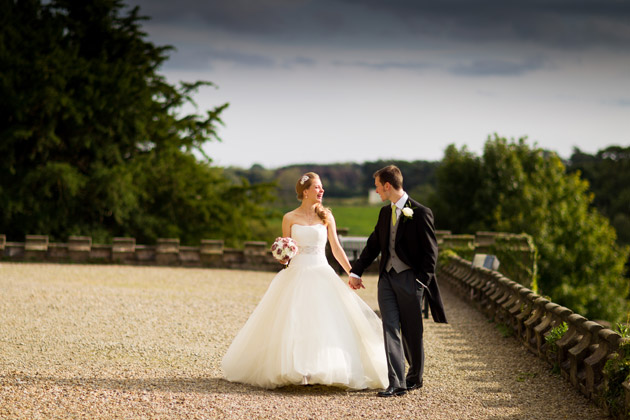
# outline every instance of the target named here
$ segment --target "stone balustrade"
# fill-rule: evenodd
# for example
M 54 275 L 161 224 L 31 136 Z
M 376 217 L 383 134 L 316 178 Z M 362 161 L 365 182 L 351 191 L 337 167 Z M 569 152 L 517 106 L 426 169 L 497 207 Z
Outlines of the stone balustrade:
M 475 235 L 465 234 L 440 234 L 438 241 L 440 247 L 460 249 L 458 248 L 469 248 L 473 250 L 475 246 Z M 436 234 L 436 238 L 438 237 Z
M 67 247 L 70 259 L 74 261 L 87 261 L 90 257 L 92 245 L 92 238 L 85 236 L 70 236 L 68 240 Z
M 577 390 L 596 403 L 608 409 L 605 397 L 606 383 L 604 368 L 605 362 L 615 355 L 624 339 L 618 333 L 584 317 L 537 294 L 523 286 L 508 279 L 498 272 L 475 266 L 470 262 L 457 256 L 452 256 L 439 267 L 438 276 L 442 284 L 446 283 L 455 292 L 478 308 L 490 318 L 512 328 L 515 335 L 529 351 L 556 368 Z M 565 322 L 568 328 L 565 333 L 551 346 L 546 339 L 553 328 L 562 326 Z M 622 398 L 623 412 L 630 412 L 630 382 L 626 380 L 623 384 Z
M 51 243 L 46 235 L 26 235 L 25 242 L 6 242 L 6 235 L 0 235 L 0 257 L 5 261 L 75 262 L 181 266 L 248 269 L 270 271 L 278 271 L 282 266 L 272 257 L 269 247 L 265 242 L 245 242 L 243 249 L 225 248 L 223 240 L 202 240 L 200 246 L 181 246 L 179 238 L 160 238 L 155 245 L 138 245 L 135 238 L 125 237 L 114 237 L 111 244 L 93 244 L 90 236 L 71 236 L 66 243 Z
M 134 261 L 136 256 L 136 245 L 135 238 L 125 237 L 114 237 L 112 241 L 111 254 L 111 259 L 115 262 L 119 262 Z M 107 257 L 104 254 L 103 257 Z

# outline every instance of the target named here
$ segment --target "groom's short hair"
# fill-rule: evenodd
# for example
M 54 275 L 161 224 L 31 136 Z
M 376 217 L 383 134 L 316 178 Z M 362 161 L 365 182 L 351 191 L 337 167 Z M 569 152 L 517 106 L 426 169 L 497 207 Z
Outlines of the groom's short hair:
M 380 183 L 384 185 L 388 181 L 392 187 L 397 190 L 402 189 L 403 183 L 403 177 L 401 172 L 399 168 L 394 165 L 390 165 L 380 169 L 373 174 L 373 177 L 379 179 Z

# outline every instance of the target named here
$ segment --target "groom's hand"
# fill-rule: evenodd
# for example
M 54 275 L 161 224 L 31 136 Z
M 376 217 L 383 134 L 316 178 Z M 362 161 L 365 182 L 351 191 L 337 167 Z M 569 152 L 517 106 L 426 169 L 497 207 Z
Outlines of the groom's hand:
M 365 287 L 362 282 L 362 279 L 351 276 L 349 276 L 349 281 L 348 283 L 350 287 L 354 290 L 357 290 Z

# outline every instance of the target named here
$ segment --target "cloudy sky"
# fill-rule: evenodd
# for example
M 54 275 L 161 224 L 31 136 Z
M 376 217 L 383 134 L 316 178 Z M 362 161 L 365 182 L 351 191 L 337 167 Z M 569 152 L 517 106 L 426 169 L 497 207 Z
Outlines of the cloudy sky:
M 591 153 L 611 144 L 630 145 L 630 2 L 621 0 L 224 0 L 126 0 L 128 5 L 138 5 L 142 14 L 152 18 L 143 25 L 151 41 L 158 45 L 173 45 L 176 49 L 161 71 L 171 82 L 209 80 L 218 88 L 203 88 L 195 97 L 201 112 L 229 101 L 219 133 L 223 143 L 211 142 L 205 149 L 217 165 L 249 167 L 256 162 L 271 168 L 293 163 L 361 162 L 375 159 L 440 160 L 448 143 L 466 147 L 479 154 L 488 136 L 494 133 L 510 138 L 528 137 L 531 142 L 569 158 L 574 146 Z

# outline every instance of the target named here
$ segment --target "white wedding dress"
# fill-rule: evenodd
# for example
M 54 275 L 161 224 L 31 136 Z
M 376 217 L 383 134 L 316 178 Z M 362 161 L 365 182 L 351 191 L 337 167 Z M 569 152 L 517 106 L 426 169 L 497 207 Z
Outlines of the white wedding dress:
M 320 224 L 309 226 L 293 224 L 290 234 L 299 246 L 299 253 L 292 260 L 287 268 L 280 271 L 274 278 L 264 296 L 232 343 L 223 359 L 222 366 L 226 380 L 270 388 L 293 384 L 321 384 L 345 387 L 350 389 L 385 388 L 388 382 L 386 358 L 384 348 L 381 321 L 366 303 L 339 277 L 328 263 L 325 254 L 327 228 Z

